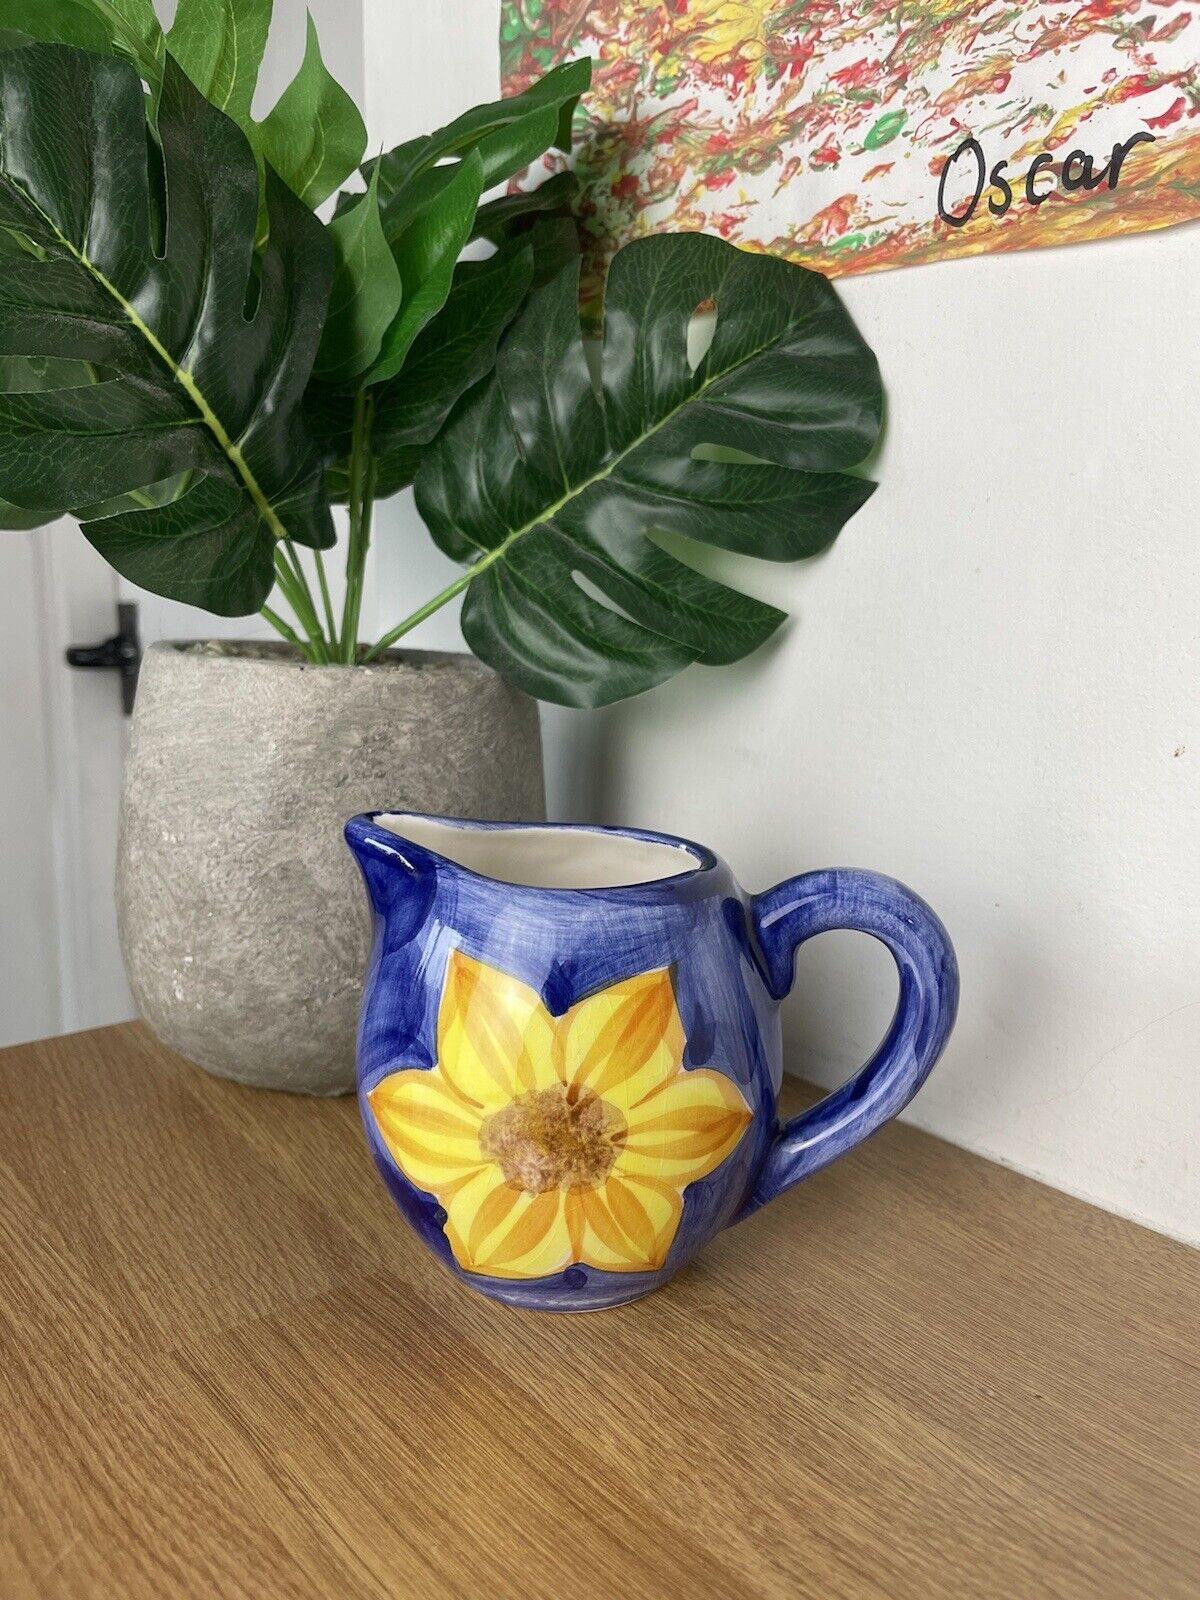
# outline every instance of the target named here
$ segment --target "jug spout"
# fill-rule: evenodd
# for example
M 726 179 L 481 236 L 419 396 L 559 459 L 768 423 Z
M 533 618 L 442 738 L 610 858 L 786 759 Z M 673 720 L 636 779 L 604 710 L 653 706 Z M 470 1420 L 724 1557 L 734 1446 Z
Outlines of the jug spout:
M 399 919 L 414 925 L 423 920 L 434 886 L 434 868 L 426 853 L 390 831 L 381 827 L 369 816 L 356 816 L 346 823 L 343 836 L 358 864 L 376 918 L 391 926 Z

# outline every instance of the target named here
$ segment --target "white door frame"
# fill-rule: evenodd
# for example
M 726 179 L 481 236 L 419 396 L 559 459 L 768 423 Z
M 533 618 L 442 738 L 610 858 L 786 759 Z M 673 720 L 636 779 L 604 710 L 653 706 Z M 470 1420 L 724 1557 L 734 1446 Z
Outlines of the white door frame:
M 47 824 L 52 843 L 53 897 L 62 1031 L 72 1031 L 134 1015 L 117 948 L 113 887 L 117 808 L 127 733 L 116 672 L 72 670 L 64 660 L 69 644 L 97 642 L 113 634 L 116 626 L 117 581 L 115 574 L 83 538 L 75 521 L 64 519 L 34 534 L 38 541 L 38 595 L 42 707 L 49 774 L 50 810 Z

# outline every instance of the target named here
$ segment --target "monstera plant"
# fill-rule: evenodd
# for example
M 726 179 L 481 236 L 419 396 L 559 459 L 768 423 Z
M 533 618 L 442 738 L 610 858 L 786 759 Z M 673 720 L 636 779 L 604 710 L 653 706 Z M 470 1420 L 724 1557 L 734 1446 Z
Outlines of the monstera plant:
M 579 322 L 571 175 L 485 200 L 552 148 L 569 151 L 573 111 L 590 75 L 586 60 L 557 68 L 522 94 L 471 110 L 439 130 L 367 160 L 362 117 L 325 68 L 314 31 L 297 77 L 261 121 L 250 110 L 270 16 L 270 0 L 182 0 L 166 35 L 145 0 L 0 0 L 0 523 L 25 528 L 70 512 L 105 559 L 135 584 L 226 616 L 259 612 L 312 663 L 368 662 L 461 592 L 463 633 L 475 653 L 533 695 L 578 706 L 603 703 L 644 690 L 692 662 L 729 663 L 756 648 L 784 614 L 701 574 L 676 536 L 770 560 L 794 560 L 825 548 L 873 488 L 851 470 L 874 446 L 882 397 L 875 360 L 822 276 L 697 234 L 653 236 L 622 249 L 609 270 L 600 349 L 589 349 Z M 463 573 L 373 642 L 361 643 L 359 623 L 374 503 L 410 485 L 432 537 Z M 344 602 L 335 613 L 323 553 L 336 544 L 332 505 L 347 506 Z M 716 318 L 707 349 L 695 360 L 696 317 Z
M 369 153 L 362 116 L 326 69 L 314 29 L 296 77 L 266 112 L 255 98 L 272 0 L 180 0 L 164 33 L 151 0 L 0 0 L 0 525 L 27 528 L 70 513 L 110 565 L 136 585 L 224 616 L 260 614 L 286 642 L 155 643 L 142 665 L 123 787 L 117 879 L 118 930 L 133 997 L 158 1037 L 204 1067 L 258 1084 L 335 1093 L 353 1085 L 355 1024 L 370 930 L 339 831 L 350 813 L 377 807 L 511 821 L 546 815 L 536 698 L 595 706 L 646 690 L 688 665 L 744 658 L 778 627 L 784 613 L 709 576 L 703 546 L 780 562 L 824 549 L 873 489 L 855 470 L 877 440 L 882 397 L 876 362 L 823 277 L 704 235 L 656 235 L 627 246 L 611 262 L 600 330 L 581 327 L 574 179 L 566 169 L 575 109 L 591 73 L 583 60 L 381 154 Z M 432 539 L 460 573 L 376 638 L 362 639 L 363 596 L 375 503 L 410 487 Z M 471 655 L 390 649 L 456 596 Z M 336 545 L 345 581 L 326 562 Z

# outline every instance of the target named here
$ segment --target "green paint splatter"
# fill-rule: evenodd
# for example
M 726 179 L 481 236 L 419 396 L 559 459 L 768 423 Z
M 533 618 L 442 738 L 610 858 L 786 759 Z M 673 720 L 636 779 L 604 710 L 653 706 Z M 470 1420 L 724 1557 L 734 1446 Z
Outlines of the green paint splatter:
M 864 149 L 873 151 L 887 144 L 899 134 L 906 120 L 907 112 L 902 109 L 885 114 L 877 120 L 868 133 L 864 141 Z

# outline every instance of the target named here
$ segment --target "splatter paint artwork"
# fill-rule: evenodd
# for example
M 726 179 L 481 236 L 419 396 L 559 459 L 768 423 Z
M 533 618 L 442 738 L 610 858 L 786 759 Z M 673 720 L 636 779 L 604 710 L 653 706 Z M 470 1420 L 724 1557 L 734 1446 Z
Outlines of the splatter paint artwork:
M 983 252 L 1029 248 L 1161 228 L 1200 215 L 1200 9 L 1199 0 L 898 0 L 503 0 L 501 46 L 506 91 L 517 90 L 554 63 L 582 54 L 594 57 L 593 89 L 581 107 L 575 166 L 584 182 L 582 217 L 597 258 L 632 237 L 663 228 L 706 230 L 746 247 L 779 253 L 836 276 Z

